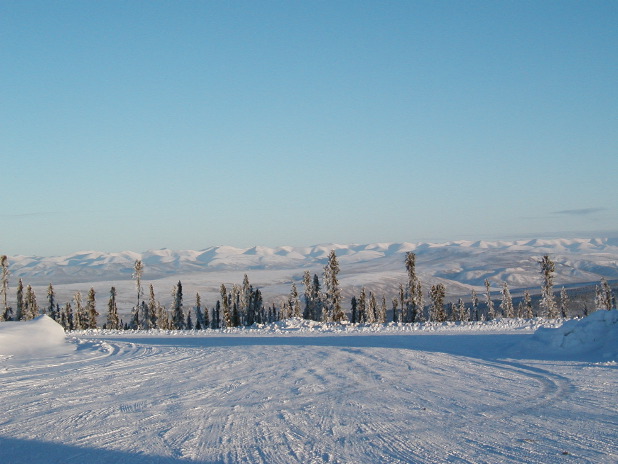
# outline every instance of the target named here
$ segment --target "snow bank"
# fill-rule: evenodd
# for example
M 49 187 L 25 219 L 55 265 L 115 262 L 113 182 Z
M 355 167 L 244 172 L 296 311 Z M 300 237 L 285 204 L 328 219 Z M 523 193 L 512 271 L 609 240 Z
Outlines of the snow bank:
M 8 355 L 51 355 L 56 354 L 67 346 L 65 340 L 65 334 L 64 330 L 61 326 L 46 315 L 42 315 L 30 321 L 10 322 L 4 322 L 0 323 L 0 357 Z
M 533 337 L 533 341 L 550 351 L 567 355 L 578 354 L 587 354 L 593 357 L 608 360 L 618 360 L 618 310 L 600 310 L 583 319 L 570 320 L 557 328 L 538 328 Z

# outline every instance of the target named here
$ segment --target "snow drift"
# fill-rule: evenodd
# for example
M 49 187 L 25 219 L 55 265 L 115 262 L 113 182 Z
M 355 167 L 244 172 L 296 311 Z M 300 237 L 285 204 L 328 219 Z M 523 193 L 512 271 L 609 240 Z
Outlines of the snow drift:
M 14 356 L 35 355 L 39 356 L 51 355 L 55 355 L 69 347 L 65 341 L 65 334 L 64 330 L 61 326 L 46 315 L 42 315 L 31 321 L 9 322 L 3 322 L 0 326 L 0 356 L 4 356 L 9 355 Z
M 567 355 L 587 355 L 591 357 L 614 361 L 618 360 L 618 310 L 605 311 L 600 310 L 583 319 L 575 319 L 567 321 L 561 326 L 557 328 L 538 328 L 533 337 L 533 341 L 545 348 L 550 352 Z

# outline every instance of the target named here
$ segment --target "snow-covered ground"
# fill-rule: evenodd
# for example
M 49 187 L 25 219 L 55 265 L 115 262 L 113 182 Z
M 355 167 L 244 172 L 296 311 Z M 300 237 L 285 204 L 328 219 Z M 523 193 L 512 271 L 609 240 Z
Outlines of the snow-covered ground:
M 89 331 L 64 335 L 46 315 L 32 322 L 0 323 L 0 462 L 5 463 L 383 463 L 609 463 L 618 461 L 618 311 L 599 311 L 580 321 L 510 320 L 490 323 L 362 326 L 323 325 L 296 319 L 258 328 L 196 332 L 156 332 L 146 333 Z

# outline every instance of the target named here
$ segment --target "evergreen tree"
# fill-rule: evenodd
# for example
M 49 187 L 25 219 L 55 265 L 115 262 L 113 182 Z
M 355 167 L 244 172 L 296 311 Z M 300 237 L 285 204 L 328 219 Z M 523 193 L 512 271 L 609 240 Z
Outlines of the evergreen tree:
M 473 289 L 471 293 L 471 318 L 475 321 L 479 321 L 479 310 L 478 312 L 479 299 L 476 291 Z
M 335 250 L 331 250 L 329 255 L 327 264 L 324 269 L 324 279 L 326 290 L 326 300 L 325 304 L 326 310 L 326 320 L 329 321 L 340 322 L 346 319 L 346 318 L 341 305 L 341 291 L 339 286 L 338 275 L 340 270 Z
M 146 322 L 146 329 L 155 329 L 159 327 L 158 318 L 158 302 L 156 301 L 154 289 L 153 284 L 149 284 L 149 301 L 147 307 L 147 312 L 145 315 L 144 319 Z
M 532 307 L 532 299 L 528 290 L 525 290 L 524 293 L 523 302 L 524 312 L 523 317 L 527 319 L 530 319 L 534 317 Z
M 548 318 L 557 318 L 558 314 L 558 310 L 553 293 L 553 284 L 555 265 L 548 255 L 544 255 L 542 259 L 539 262 L 541 269 L 542 278 L 541 299 L 540 305 Z
M 432 320 L 439 322 L 446 322 L 446 314 L 444 308 L 444 300 L 446 291 L 445 286 L 441 283 L 437 284 L 432 286 L 429 295 L 432 301 L 432 307 L 431 311 L 432 315 Z
M 156 327 L 160 329 L 166 330 L 170 330 L 172 328 L 170 322 L 170 318 L 168 312 L 164 306 L 157 301 L 156 304 Z
M 357 307 L 358 304 L 355 296 L 352 296 L 351 303 L 351 323 L 354 324 L 358 322 Z
M 8 305 L 7 299 L 8 295 L 8 278 L 10 274 L 9 271 L 9 264 L 7 255 L 2 255 L 0 258 L 0 263 L 1 271 L 0 280 L 1 284 L 0 289 L 0 293 L 3 299 L 3 308 L 0 314 L 0 320 L 10 320 L 11 316 L 12 310 Z
M 313 316 L 313 320 L 320 321 L 318 320 L 323 320 L 324 307 L 324 303 L 322 300 L 321 287 L 317 273 L 313 277 L 312 290 L 312 294 Z
M 380 323 L 385 323 L 386 321 L 386 298 L 383 296 L 377 312 L 377 322 Z
M 567 318 L 568 316 L 569 310 L 568 305 L 569 307 L 569 300 L 565 287 L 563 286 L 560 293 L 560 309 L 561 317 L 563 318 Z
M 186 330 L 193 330 L 193 328 L 194 328 L 191 314 L 192 312 L 193 311 L 189 310 L 187 312 L 187 317 L 185 326 Z
M 512 298 L 508 287 L 508 283 L 504 280 L 503 285 L 501 292 L 502 296 L 500 307 L 502 313 L 505 318 L 514 318 L 514 310 Z
M 63 313 L 64 323 L 62 324 L 65 329 L 71 331 L 75 329 L 75 323 L 73 311 L 70 301 L 65 304 L 64 312 Z
M 35 293 L 31 285 L 28 285 L 26 289 L 26 294 L 24 302 L 24 310 L 22 320 L 31 320 L 37 317 L 39 312 L 39 309 L 36 298 Z
M 230 308 L 229 299 L 226 288 L 224 284 L 222 284 L 220 290 L 222 305 L 222 313 L 223 311 L 221 323 L 223 324 L 223 328 L 228 328 L 232 326 L 232 316 Z
M 221 328 L 220 309 L 220 302 L 221 301 L 217 300 L 214 308 L 213 309 L 212 328 L 215 329 L 219 329 Z
M 301 310 L 299 297 L 296 285 L 295 283 L 292 283 L 290 295 L 289 300 L 291 311 L 291 317 L 297 317 L 295 318 L 301 317 Z
M 180 281 L 174 288 L 173 295 L 173 306 L 172 323 L 173 329 L 179 330 L 183 330 L 185 327 L 185 318 L 183 308 L 183 296 L 182 285 Z
M 491 297 L 490 283 L 488 279 L 485 279 L 486 294 L 487 314 L 487 320 L 494 320 L 496 315 L 495 312 L 494 304 Z
M 207 327 L 206 326 L 206 325 L 204 313 L 202 309 L 201 300 L 199 293 L 196 293 L 196 303 L 194 308 L 196 315 L 196 324 L 195 326 L 196 330 L 200 330 Z
M 416 287 L 417 287 L 416 291 L 417 309 L 417 313 L 415 318 L 415 322 L 425 322 L 424 306 L 424 302 L 422 290 L 422 285 L 421 281 L 417 278 Z
M 52 283 L 50 283 L 47 290 L 47 300 L 48 304 L 46 313 L 53 319 L 57 321 L 58 317 L 56 311 L 57 305 L 55 293 Z
M 392 321 L 395 323 L 398 323 L 399 321 L 398 308 L 398 300 L 396 297 L 392 299 L 392 305 L 393 317 Z
M 108 329 L 116 330 L 120 329 L 120 322 L 118 314 L 118 310 L 116 300 L 116 290 L 113 285 L 110 290 L 110 295 L 108 303 L 108 309 L 106 327 Z
M 95 329 L 97 326 L 97 318 L 99 314 L 96 310 L 95 292 L 94 288 L 91 288 L 88 293 L 86 306 L 87 318 L 87 328 L 91 329 Z
M 465 305 L 463 298 L 459 298 L 457 306 L 457 320 L 459 321 L 466 322 L 470 319 L 470 315 L 468 310 Z
M 419 310 L 417 290 L 418 286 L 418 281 L 415 268 L 416 255 L 412 252 L 406 252 L 405 265 L 408 276 L 408 286 L 407 290 L 408 294 L 408 298 L 406 304 L 406 320 L 403 322 L 416 322 L 418 310 Z
M 615 306 L 615 302 L 611 288 L 608 283 L 606 279 L 602 276 L 600 285 L 596 286 L 596 290 L 595 305 L 597 310 L 611 310 Z
M 367 303 L 366 292 L 364 287 L 361 288 L 360 296 L 358 302 L 358 323 L 368 323 L 367 307 Z
M 401 311 L 399 317 L 399 322 L 406 322 L 408 319 L 407 313 L 406 296 L 404 286 L 401 282 L 398 289 L 399 295 L 399 301 L 401 304 Z
M 22 279 L 19 279 L 17 288 L 16 301 L 16 306 L 15 321 L 19 321 L 24 319 L 24 291 Z
M 309 271 L 305 271 L 303 276 L 304 294 L 305 306 L 303 314 L 303 319 L 312 319 L 312 307 L 311 296 L 313 292 L 312 285 L 311 275 L 310 275 Z
M 370 292 L 366 311 L 367 323 L 368 323 L 372 324 L 376 322 L 377 311 L 377 304 L 376 299 L 372 292 Z
M 143 274 L 144 268 L 143 264 L 141 260 L 136 260 L 134 264 L 134 271 L 132 276 L 136 281 L 137 294 L 137 298 L 136 307 L 140 307 L 140 302 L 142 297 L 142 293 L 141 280 Z
M 77 291 L 74 295 L 75 309 L 74 326 L 75 330 L 82 330 L 86 328 L 87 322 L 87 317 L 82 302 L 82 297 L 81 292 Z

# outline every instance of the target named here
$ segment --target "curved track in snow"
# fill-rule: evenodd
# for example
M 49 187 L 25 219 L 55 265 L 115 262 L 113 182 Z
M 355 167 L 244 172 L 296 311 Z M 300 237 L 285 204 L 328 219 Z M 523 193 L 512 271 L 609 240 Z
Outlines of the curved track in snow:
M 6 462 L 37 462 L 27 450 L 42 450 L 43 462 L 110 462 L 291 463 L 430 463 L 443 462 L 482 463 L 610 462 L 617 457 L 616 432 L 617 406 L 611 398 L 618 385 L 615 367 L 577 363 L 495 358 L 495 346 L 504 343 L 504 336 L 405 335 L 285 337 L 147 337 L 130 339 L 113 336 L 74 340 L 76 350 L 67 356 L 13 365 L 6 363 L 0 377 L 4 406 L 0 412 L 0 442 Z

